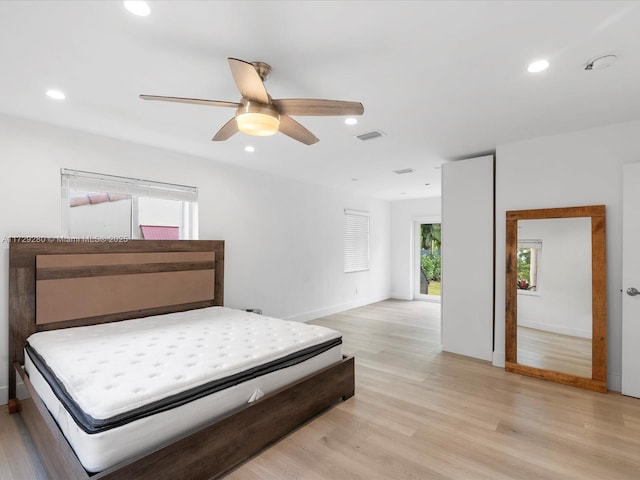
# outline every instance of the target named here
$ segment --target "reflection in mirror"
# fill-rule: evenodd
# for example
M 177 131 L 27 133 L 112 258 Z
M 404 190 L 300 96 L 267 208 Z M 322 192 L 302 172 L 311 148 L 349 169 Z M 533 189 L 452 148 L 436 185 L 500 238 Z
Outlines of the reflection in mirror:
M 591 378 L 592 349 L 591 272 L 591 219 L 583 217 L 528 220 L 518 220 L 517 356 L 519 364 Z
M 506 247 L 505 332 L 506 370 L 517 373 L 606 393 L 606 330 L 606 228 L 605 205 L 512 211 L 506 212 Z

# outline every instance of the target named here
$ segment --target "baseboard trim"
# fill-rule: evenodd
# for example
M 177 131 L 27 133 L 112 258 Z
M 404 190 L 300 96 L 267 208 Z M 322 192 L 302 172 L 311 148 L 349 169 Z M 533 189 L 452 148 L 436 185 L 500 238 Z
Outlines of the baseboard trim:
M 394 293 L 391 293 L 391 294 L 390 298 L 400 300 L 406 300 L 410 301 L 413 300 L 413 296 L 400 293 L 396 293 L 398 292 Z
M 381 296 L 359 299 L 349 302 L 337 305 L 335 305 L 290 316 L 283 319 L 287 320 L 305 322 L 318 318 L 338 313 L 355 308 L 386 300 L 390 298 L 388 295 L 381 295 Z
M 27 390 L 23 382 L 18 378 L 17 389 L 17 394 L 19 399 L 24 399 L 29 397 Z M 0 405 L 6 405 L 8 402 L 8 386 L 0 386 Z
M 592 334 L 591 330 L 587 330 L 572 328 L 563 327 L 550 324 L 546 324 L 541 322 L 537 322 L 525 321 L 518 320 L 518 325 L 523 327 L 535 329 L 563 335 L 565 335 L 583 338 L 591 339 Z
M 621 374 L 616 374 L 618 373 L 613 374 L 609 373 L 611 374 L 608 374 L 607 385 L 608 390 L 616 392 L 621 392 Z
M 505 366 L 505 361 L 506 355 L 504 351 L 493 351 L 492 363 L 494 366 L 504 368 Z

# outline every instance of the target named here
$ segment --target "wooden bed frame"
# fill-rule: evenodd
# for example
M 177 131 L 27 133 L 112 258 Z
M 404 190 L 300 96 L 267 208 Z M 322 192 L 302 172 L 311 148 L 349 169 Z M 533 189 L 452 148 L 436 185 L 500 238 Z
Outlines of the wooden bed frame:
M 75 479 L 213 479 L 222 475 L 339 401 L 354 395 L 354 359 L 350 357 L 282 388 L 192 433 L 166 443 L 147 454 L 95 474 L 86 472 L 31 384 L 23 369 L 25 344 L 28 336 L 38 331 L 104 323 L 224 304 L 224 241 L 173 241 L 135 240 L 121 241 L 29 238 L 17 238 L 10 242 L 9 288 L 9 412 L 20 412 L 45 468 L 53 478 Z M 31 398 L 20 401 L 16 398 L 17 375 L 24 383 Z M 126 295 L 134 284 L 147 295 Z

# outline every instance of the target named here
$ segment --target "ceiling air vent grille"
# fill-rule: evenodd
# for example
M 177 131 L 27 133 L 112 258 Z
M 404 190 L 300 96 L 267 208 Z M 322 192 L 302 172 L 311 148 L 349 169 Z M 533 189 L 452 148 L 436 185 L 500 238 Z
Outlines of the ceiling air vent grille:
M 380 137 L 384 135 L 384 133 L 378 130 L 374 130 L 369 132 L 361 134 L 356 136 L 356 138 L 362 141 L 363 141 L 374 139 Z
M 406 174 L 414 172 L 415 170 L 411 168 L 406 168 L 404 169 L 394 170 L 393 173 L 400 174 Z

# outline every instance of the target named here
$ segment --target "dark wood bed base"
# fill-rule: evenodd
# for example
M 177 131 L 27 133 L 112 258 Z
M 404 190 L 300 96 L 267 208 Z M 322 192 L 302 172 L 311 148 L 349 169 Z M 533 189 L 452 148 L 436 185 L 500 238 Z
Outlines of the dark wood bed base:
M 44 466 L 52 478 L 69 480 L 84 479 L 212 479 L 222 475 L 339 401 L 354 395 L 354 359 L 350 357 L 291 384 L 190 434 L 162 445 L 152 452 L 96 474 L 86 472 L 31 384 L 23 369 L 23 350 L 27 337 L 36 331 L 95 324 L 223 304 L 224 282 L 224 241 L 169 241 L 135 240 L 120 242 L 74 241 L 52 239 L 35 242 L 13 239 L 10 244 L 9 289 L 9 385 L 10 411 L 20 411 Z M 158 271 L 211 270 L 215 273 L 212 299 L 183 304 L 163 306 L 39 324 L 36 318 L 36 279 L 62 278 L 53 271 L 37 271 L 36 256 L 80 254 L 127 253 L 146 253 L 150 252 L 215 252 L 215 262 L 169 264 L 166 268 L 156 263 L 143 263 L 131 268 L 116 267 L 66 268 L 64 275 L 88 277 L 127 274 L 137 275 Z M 21 377 L 31 398 L 20 401 L 16 400 L 16 376 Z

